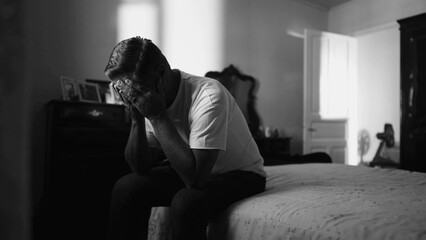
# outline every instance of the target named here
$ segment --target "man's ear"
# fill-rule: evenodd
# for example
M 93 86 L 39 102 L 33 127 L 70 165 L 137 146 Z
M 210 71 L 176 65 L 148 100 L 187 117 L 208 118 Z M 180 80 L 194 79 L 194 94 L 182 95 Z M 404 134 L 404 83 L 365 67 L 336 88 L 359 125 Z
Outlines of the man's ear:
M 163 85 L 163 80 L 165 77 L 165 68 L 164 64 L 159 64 L 156 69 L 156 74 L 157 74 L 155 82 L 155 86 L 156 92 L 160 92 L 159 91 L 161 88 L 162 83 Z
M 158 72 L 157 71 L 157 76 L 156 76 L 154 84 L 155 90 L 158 94 L 162 86 L 164 77 L 163 78 L 164 72 L 163 70 L 162 72 L 160 68 Z
M 155 83 L 154 88 L 155 86 L 155 90 L 158 94 L 160 88 L 161 88 L 162 77 L 158 76 L 159 77 L 155 79 Z
M 157 72 L 158 76 L 162 78 L 165 72 L 165 68 L 163 64 L 159 64 L 156 69 L 156 74 Z

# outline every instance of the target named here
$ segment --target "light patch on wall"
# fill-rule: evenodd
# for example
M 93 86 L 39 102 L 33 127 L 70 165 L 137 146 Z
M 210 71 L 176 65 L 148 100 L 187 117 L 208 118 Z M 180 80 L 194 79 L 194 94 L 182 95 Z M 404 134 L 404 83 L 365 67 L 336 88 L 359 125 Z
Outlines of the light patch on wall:
M 182 0 L 178 1 L 174 0 L 163 0 L 163 20 L 164 26 L 162 34 L 163 38 L 163 51 L 167 57 L 172 67 L 180 69 L 196 75 L 204 75 L 207 71 L 223 69 L 223 22 L 224 18 L 223 13 L 223 0 Z
M 383 127 L 385 123 L 390 123 L 394 127 L 395 135 L 395 140 L 398 142 L 400 138 L 400 57 L 400 35 L 399 26 L 396 22 L 392 24 L 388 24 L 364 33 L 357 37 L 359 45 L 358 52 L 358 71 L 359 75 L 358 82 L 359 86 L 358 97 L 358 108 L 359 116 L 358 121 L 359 129 L 365 129 L 372 135 L 370 150 L 365 154 L 364 159 L 370 162 L 374 157 L 376 152 L 380 144 L 380 140 L 375 135 L 383 131 Z
M 298 32 L 295 30 L 288 29 L 287 31 L 286 31 L 288 35 L 298 38 L 303 39 L 305 38 L 305 35 L 302 33 Z
M 159 41 L 159 6 L 157 1 L 123 1 L 118 8 L 118 29 L 117 40 L 119 41 L 136 36 L 141 36 L 141 37 L 150 39 L 158 45 Z

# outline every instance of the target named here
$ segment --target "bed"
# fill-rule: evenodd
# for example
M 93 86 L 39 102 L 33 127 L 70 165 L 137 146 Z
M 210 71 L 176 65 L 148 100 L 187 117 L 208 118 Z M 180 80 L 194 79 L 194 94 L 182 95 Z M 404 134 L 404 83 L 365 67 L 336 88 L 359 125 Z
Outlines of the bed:
M 313 163 L 309 164 L 296 164 L 264 167 L 267 173 L 267 182 L 266 191 L 262 193 L 235 203 L 218 217 L 209 223 L 208 234 L 209 239 L 228 240 L 240 239 L 244 240 L 301 239 L 340 239 L 344 240 L 357 239 L 367 240 L 372 239 L 426 239 L 426 173 L 409 172 L 404 170 L 372 168 L 361 166 L 352 166 L 340 164 L 330 164 Z M 153 209 L 149 229 L 149 240 L 169 239 L 167 216 L 169 208 L 159 207 Z

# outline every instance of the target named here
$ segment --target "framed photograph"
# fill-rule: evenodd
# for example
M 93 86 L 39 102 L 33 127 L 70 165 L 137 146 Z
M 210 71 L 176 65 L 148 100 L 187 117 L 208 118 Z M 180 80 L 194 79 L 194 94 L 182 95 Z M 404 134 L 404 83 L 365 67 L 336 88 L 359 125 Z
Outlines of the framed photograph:
M 78 101 L 79 99 L 79 94 L 78 90 L 77 83 L 74 79 L 68 77 L 62 76 L 60 77 L 61 81 L 62 95 L 63 100 L 74 101 Z
M 99 93 L 101 100 L 102 103 L 105 103 L 114 104 L 113 100 L 110 85 L 109 87 L 110 81 L 106 80 L 88 79 L 86 79 L 87 84 L 88 83 L 97 84 L 98 86 Z
M 99 92 L 98 85 L 93 83 L 89 83 L 81 81 L 77 81 L 78 90 L 79 94 L 79 100 L 83 102 L 101 103 L 101 100 Z

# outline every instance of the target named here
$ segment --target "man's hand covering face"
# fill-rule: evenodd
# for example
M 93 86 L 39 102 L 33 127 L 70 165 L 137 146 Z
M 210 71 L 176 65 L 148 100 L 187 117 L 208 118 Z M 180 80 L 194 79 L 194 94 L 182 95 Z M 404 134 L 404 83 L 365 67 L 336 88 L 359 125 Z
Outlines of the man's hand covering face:
M 122 97 L 124 102 L 133 106 L 145 117 L 148 119 L 154 119 L 160 117 L 165 111 L 165 100 L 163 96 L 151 89 L 149 89 L 136 82 L 127 80 L 124 82 L 120 80 L 114 84 L 114 88 L 118 90 L 119 95 Z

